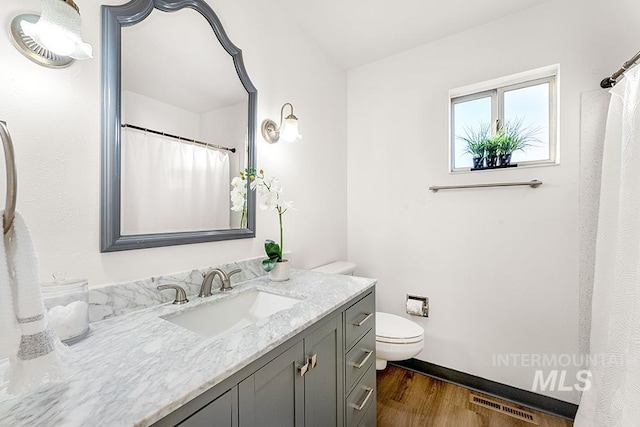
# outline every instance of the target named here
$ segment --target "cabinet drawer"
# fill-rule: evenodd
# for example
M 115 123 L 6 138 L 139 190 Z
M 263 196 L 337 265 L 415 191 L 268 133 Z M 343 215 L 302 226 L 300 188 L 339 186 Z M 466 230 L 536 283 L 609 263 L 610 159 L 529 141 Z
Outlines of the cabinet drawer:
M 347 350 L 361 337 L 370 329 L 375 325 L 375 296 L 371 293 L 346 310 L 346 323 L 345 327 L 346 345 Z
M 375 408 L 376 394 L 376 373 L 375 366 L 371 365 L 362 378 L 348 396 L 346 404 L 346 411 L 347 427 L 357 426 L 362 419 L 367 410 L 372 406 Z
M 345 360 L 345 368 L 346 390 L 348 392 L 374 362 L 376 357 L 375 354 L 375 334 L 374 329 L 370 329 L 368 333 L 362 338 L 357 343 L 347 354 Z
M 375 403 L 371 404 L 364 415 L 361 420 L 357 425 L 357 427 L 376 427 L 377 423 L 376 404 Z

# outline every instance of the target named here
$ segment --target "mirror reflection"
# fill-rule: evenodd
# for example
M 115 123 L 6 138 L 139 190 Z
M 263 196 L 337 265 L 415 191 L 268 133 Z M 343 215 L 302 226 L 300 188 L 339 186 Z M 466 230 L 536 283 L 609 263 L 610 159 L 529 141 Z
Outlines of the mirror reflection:
M 231 179 L 247 167 L 248 95 L 236 72 L 233 60 L 218 41 L 208 22 L 196 10 L 184 9 L 169 13 L 155 9 L 141 23 L 122 28 L 121 61 L 121 236 L 244 228 L 241 212 L 231 211 L 229 192 Z

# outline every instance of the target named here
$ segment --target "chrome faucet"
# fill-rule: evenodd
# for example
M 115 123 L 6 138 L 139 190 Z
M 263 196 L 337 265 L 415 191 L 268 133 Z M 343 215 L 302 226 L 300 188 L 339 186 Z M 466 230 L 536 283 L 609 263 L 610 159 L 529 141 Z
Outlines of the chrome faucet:
M 208 297 L 212 295 L 212 292 L 211 292 L 213 281 L 216 275 L 219 275 L 223 286 L 219 287 L 221 291 L 228 291 L 233 289 L 230 282 L 230 277 L 235 274 L 239 273 L 243 270 L 237 269 L 230 272 L 228 274 L 219 268 L 214 268 L 205 275 L 200 290 L 199 297 Z

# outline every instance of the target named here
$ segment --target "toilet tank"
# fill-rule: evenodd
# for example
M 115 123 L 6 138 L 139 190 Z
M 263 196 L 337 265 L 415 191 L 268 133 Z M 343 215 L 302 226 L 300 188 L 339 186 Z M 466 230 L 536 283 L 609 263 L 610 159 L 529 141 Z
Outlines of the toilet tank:
M 354 263 L 346 261 L 339 261 L 328 264 L 312 269 L 311 271 L 321 272 L 323 273 L 334 274 L 353 275 L 356 267 Z

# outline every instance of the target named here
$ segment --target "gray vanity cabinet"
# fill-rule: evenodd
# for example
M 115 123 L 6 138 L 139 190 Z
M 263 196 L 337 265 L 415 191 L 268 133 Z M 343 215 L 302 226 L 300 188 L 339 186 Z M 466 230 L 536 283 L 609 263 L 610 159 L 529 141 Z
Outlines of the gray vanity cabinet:
M 300 375 L 301 366 L 304 366 L 304 352 L 303 342 L 300 341 L 253 374 L 241 382 L 238 387 L 239 403 L 239 426 L 244 427 L 276 426 L 285 427 L 304 426 L 304 377 Z
M 358 301 L 345 311 L 345 391 L 346 397 L 345 406 L 347 427 L 374 427 L 376 423 L 376 380 L 375 357 L 375 295 L 371 293 Z
M 238 427 L 237 400 L 236 386 L 217 398 L 199 411 L 194 414 L 190 417 L 179 424 L 180 427 L 200 427 L 225 426 Z
M 328 425 L 343 426 L 343 384 L 344 358 L 342 352 L 342 340 L 343 334 L 341 313 L 329 321 L 305 338 L 304 342 L 306 355 L 309 363 L 309 370 L 305 375 L 305 427 L 324 427 Z
M 375 426 L 375 299 L 373 290 L 355 298 L 297 335 L 159 421 L 154 426 L 209 427 L 328 427 Z
M 308 335 L 249 377 L 241 382 L 238 387 L 239 399 L 239 427 L 250 427 L 275 426 L 282 427 L 324 427 L 328 425 L 342 426 L 343 413 L 340 402 L 343 366 L 341 354 L 342 326 L 341 316 L 334 316 Z

